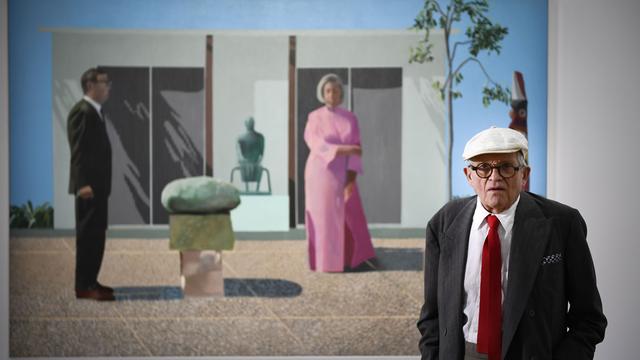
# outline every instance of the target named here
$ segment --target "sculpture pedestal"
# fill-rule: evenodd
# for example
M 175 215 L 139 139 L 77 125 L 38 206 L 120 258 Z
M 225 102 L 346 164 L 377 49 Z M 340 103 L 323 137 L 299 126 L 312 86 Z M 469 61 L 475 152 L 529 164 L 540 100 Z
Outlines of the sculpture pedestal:
M 180 250 L 180 267 L 183 296 L 224 296 L 224 283 L 222 269 L 222 250 L 229 250 L 233 249 L 235 239 L 234 238 L 230 215 L 226 213 L 220 214 L 170 214 L 170 249 Z
M 224 296 L 224 284 L 222 266 L 222 253 L 218 251 L 208 250 L 204 251 L 180 251 L 181 283 L 182 289 L 184 296 Z
M 177 250 L 232 250 L 234 245 L 234 236 L 231 221 L 231 216 L 227 213 L 222 213 L 218 214 L 170 214 L 169 218 L 170 232 L 170 249 Z

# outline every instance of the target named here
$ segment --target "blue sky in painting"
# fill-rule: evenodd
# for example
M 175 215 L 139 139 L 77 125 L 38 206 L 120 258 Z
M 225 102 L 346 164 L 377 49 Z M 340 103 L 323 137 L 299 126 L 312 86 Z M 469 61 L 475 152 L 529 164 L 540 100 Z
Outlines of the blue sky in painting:
M 403 29 L 410 27 L 422 4 L 420 0 L 320 0 L 116 0 L 107 2 L 96 0 L 9 0 L 10 141 L 11 204 L 20 204 L 30 200 L 37 204 L 53 199 L 53 177 L 51 105 L 51 34 L 39 30 L 43 28 L 160 29 Z M 496 0 L 490 2 L 491 19 L 509 28 L 509 34 L 503 43 L 502 55 L 482 58 L 489 72 L 495 80 L 510 87 L 513 70 L 518 70 L 524 73 L 529 104 L 529 136 L 531 144 L 530 158 L 533 169 L 531 191 L 541 194 L 546 194 L 547 38 L 547 1 L 533 0 L 512 1 Z M 482 106 L 480 90 L 485 81 L 479 68 L 470 65 L 464 69 L 465 80 L 459 88 L 465 96 L 454 104 L 455 123 L 453 194 L 461 196 L 472 193 L 461 174 L 463 163 L 460 157 L 464 143 L 472 134 L 491 125 L 508 126 L 508 105 L 494 104 L 487 108 Z

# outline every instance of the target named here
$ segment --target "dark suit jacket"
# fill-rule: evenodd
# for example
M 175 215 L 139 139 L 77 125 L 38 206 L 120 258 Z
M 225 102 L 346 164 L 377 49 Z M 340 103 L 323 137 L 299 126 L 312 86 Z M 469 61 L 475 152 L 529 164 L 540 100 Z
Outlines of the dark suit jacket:
M 88 101 L 81 100 L 73 107 L 68 116 L 67 131 L 71 155 L 69 185 L 68 192 L 75 195 L 79 189 L 87 185 L 91 185 L 95 196 L 109 196 L 111 189 L 111 148 L 105 124 L 96 110 Z
M 601 299 L 597 289 L 594 266 L 586 240 L 586 225 L 578 211 L 565 205 L 523 191 L 515 215 L 510 255 L 507 288 L 503 304 L 502 354 L 504 359 L 593 359 L 596 344 L 603 340 L 607 321 L 602 311 Z M 476 196 L 449 202 L 430 221 L 427 228 L 425 258 L 425 300 L 417 326 L 422 334 L 419 345 L 423 359 L 464 359 L 464 338 L 462 328 L 466 321 L 463 309 L 465 300 L 464 281 L 469 235 L 476 204 Z

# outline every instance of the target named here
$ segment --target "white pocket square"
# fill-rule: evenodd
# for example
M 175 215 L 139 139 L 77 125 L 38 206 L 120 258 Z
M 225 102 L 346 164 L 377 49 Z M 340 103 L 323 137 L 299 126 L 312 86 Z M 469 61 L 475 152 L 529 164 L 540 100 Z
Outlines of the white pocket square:
M 562 258 L 562 253 L 555 253 L 557 254 L 548 255 L 543 257 L 542 261 L 542 265 L 552 264 L 556 263 L 560 263 L 562 261 L 563 257 Z

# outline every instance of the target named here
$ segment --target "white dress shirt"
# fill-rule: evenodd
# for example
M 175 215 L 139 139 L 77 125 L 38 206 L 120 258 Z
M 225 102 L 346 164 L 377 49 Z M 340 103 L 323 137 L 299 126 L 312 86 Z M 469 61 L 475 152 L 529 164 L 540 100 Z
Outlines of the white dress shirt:
M 84 94 L 83 99 L 85 100 L 91 104 L 96 110 L 98 113 L 100 118 L 103 120 L 102 117 L 101 108 L 101 104 L 100 104 L 88 96 Z
M 479 315 L 481 269 L 483 246 L 489 230 L 486 218 L 490 213 L 482 205 L 478 198 L 470 232 L 467 258 L 464 282 L 465 298 L 465 305 L 463 311 L 467 318 L 467 320 L 463 327 L 464 336 L 466 341 L 472 343 L 477 343 Z M 509 256 L 515 212 L 520 199 L 519 195 L 513 205 L 503 212 L 498 214 L 494 214 L 500 222 L 498 234 L 499 234 L 501 248 L 502 270 L 501 285 L 502 283 L 502 302 L 506 291 L 508 272 Z

